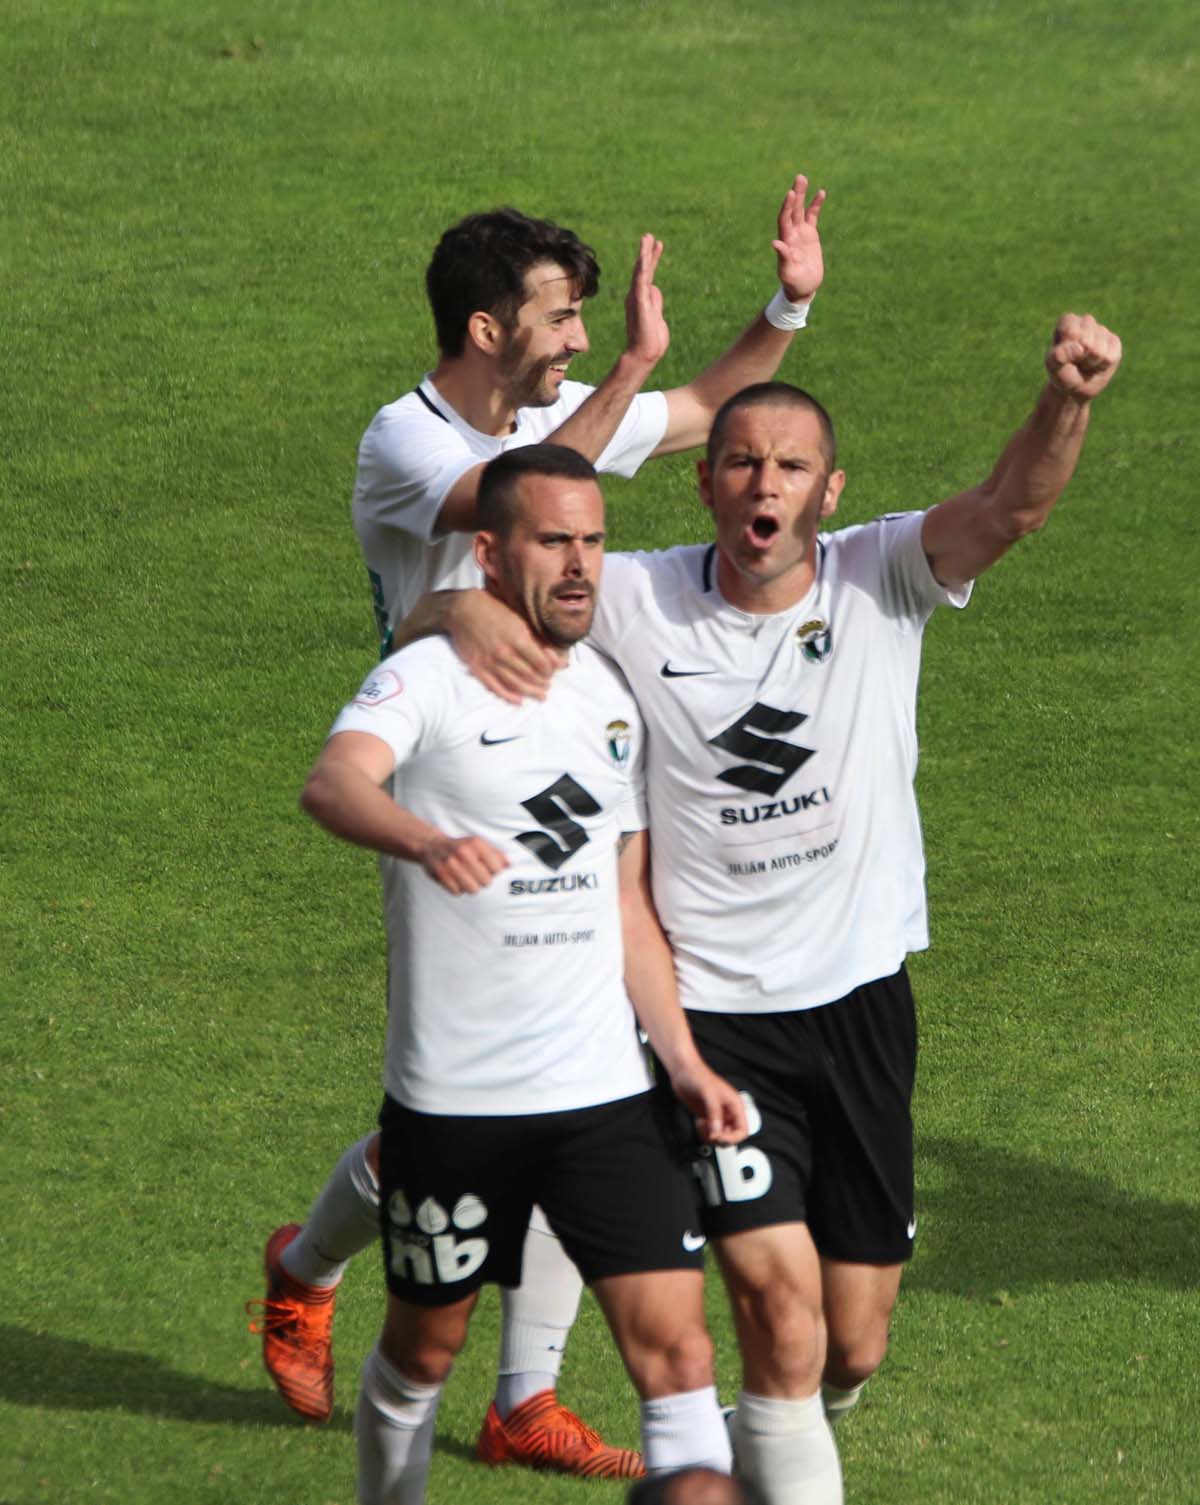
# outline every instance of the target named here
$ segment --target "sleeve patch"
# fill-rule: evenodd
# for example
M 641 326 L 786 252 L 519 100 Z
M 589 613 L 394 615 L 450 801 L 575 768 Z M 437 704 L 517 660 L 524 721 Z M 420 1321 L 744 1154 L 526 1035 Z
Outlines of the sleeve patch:
M 365 682 L 354 699 L 353 705 L 368 707 L 374 707 L 399 696 L 403 692 L 404 686 L 402 679 L 392 671 L 384 669 L 378 672 Z

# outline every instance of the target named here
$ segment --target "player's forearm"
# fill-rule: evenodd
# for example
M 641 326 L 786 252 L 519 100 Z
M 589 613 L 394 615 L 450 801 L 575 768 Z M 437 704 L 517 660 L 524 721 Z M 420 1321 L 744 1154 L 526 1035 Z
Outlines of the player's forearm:
M 1047 383 L 1030 418 L 1010 443 L 987 485 L 995 512 L 1014 539 L 1042 527 L 1076 469 L 1088 427 L 1091 401 L 1076 398 Z
M 771 380 L 775 375 L 794 338 L 794 331 L 776 328 L 760 313 L 734 344 L 693 380 L 690 384 L 714 415 L 716 411 L 725 400 L 748 385 Z
M 391 641 L 393 652 L 420 639 L 450 632 L 456 605 L 454 598 L 465 592 L 445 590 L 428 593 L 421 597 L 405 618 L 394 627 Z
M 974 579 L 999 560 L 1016 542 L 1044 525 L 1075 469 L 1086 433 L 1090 405 L 1047 384 L 1026 424 L 1011 438 L 987 481 L 929 510 L 923 523 L 922 542 L 934 576 L 946 587 L 958 587 Z
M 717 411 L 728 398 L 750 385 L 771 380 L 775 375 L 792 341 L 794 331 L 775 328 L 761 313 L 733 345 L 685 386 L 668 391 L 668 424 L 665 436 L 656 453 L 662 454 L 697 447 L 705 443 Z
M 701 1063 L 685 1014 L 679 1002 L 673 958 L 656 914 L 638 899 L 625 902 L 622 913 L 625 954 L 625 985 L 636 1015 L 655 1053 L 671 1078 Z
M 657 362 L 641 358 L 628 350 L 623 353 L 605 379 L 567 420 L 549 437 L 555 442 L 574 449 L 595 463 L 616 433 L 635 396 L 640 392 Z
M 442 836 L 440 831 L 395 804 L 390 794 L 360 770 L 346 763 L 317 763 L 300 796 L 300 805 L 316 822 L 341 839 L 372 850 L 407 860 L 418 861 L 431 842 Z

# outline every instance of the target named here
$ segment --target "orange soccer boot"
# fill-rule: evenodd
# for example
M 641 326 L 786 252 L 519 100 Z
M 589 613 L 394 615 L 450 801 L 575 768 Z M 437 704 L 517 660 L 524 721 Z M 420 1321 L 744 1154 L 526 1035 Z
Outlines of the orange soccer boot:
M 645 1471 L 641 1455 L 634 1450 L 606 1445 L 599 1435 L 558 1400 L 555 1391 L 550 1388 L 531 1397 L 516 1408 L 504 1422 L 493 1404 L 489 1408 L 477 1444 L 477 1457 L 492 1466 L 509 1463 L 591 1478 L 630 1479 L 642 1477 Z
M 264 1364 L 283 1400 L 303 1418 L 321 1422 L 327 1421 L 332 1413 L 334 1372 L 332 1349 L 332 1328 L 337 1287 L 320 1288 L 304 1284 L 287 1273 L 280 1261 L 282 1252 L 301 1230 L 297 1223 L 278 1227 L 267 1241 L 264 1260 L 267 1283 L 265 1300 L 247 1302 L 245 1311 L 257 1320 L 251 1322 L 250 1331 L 262 1335 Z

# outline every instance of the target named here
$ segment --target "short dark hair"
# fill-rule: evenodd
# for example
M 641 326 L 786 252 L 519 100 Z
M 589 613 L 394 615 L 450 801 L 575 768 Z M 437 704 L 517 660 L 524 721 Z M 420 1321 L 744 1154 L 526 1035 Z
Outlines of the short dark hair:
M 688 1466 L 665 1473 L 659 1473 L 642 1479 L 630 1487 L 626 1497 L 626 1505 L 671 1505 L 674 1499 L 686 1499 L 688 1484 L 696 1484 L 706 1478 L 711 1478 L 716 1471 L 703 1466 Z M 762 1494 L 750 1481 L 726 1478 L 724 1482 L 728 1487 L 729 1497 L 740 1501 L 742 1505 L 764 1505 Z
M 751 385 L 734 394 L 723 403 L 713 420 L 708 437 L 706 456 L 710 470 L 715 463 L 729 419 L 735 411 L 743 408 L 765 406 L 787 406 L 806 409 L 815 413 L 818 418 L 822 432 L 821 448 L 829 473 L 835 469 L 837 457 L 836 438 L 832 421 L 826 409 L 815 397 L 795 385 L 778 380 Z
M 517 510 L 519 485 L 522 478 L 529 475 L 560 477 L 584 481 L 597 481 L 597 474 L 591 463 L 576 450 L 554 443 L 540 443 L 516 448 L 501 453 L 485 466 L 480 479 L 476 509 L 476 527 L 505 539 L 511 533 Z
M 435 323 L 439 349 L 447 358 L 462 355 L 470 314 L 481 311 L 494 315 L 506 329 L 512 329 L 525 296 L 525 276 L 532 266 L 549 261 L 562 267 L 572 281 L 572 297 L 591 298 L 599 288 L 599 270 L 594 251 L 570 231 L 545 220 L 533 219 L 508 206 L 468 216 L 444 232 L 426 271 L 426 288 Z

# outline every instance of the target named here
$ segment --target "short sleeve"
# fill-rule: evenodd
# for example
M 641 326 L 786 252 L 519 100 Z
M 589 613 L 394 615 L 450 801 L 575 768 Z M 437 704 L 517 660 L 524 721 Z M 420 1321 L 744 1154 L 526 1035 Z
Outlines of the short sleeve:
M 354 500 L 355 512 L 361 519 L 404 531 L 427 545 L 437 537 L 437 521 L 445 497 L 458 478 L 480 462 L 454 427 L 436 414 L 395 403 L 377 414 L 360 442 Z
M 632 477 L 663 440 L 666 430 L 668 413 L 665 392 L 639 393 L 631 403 L 616 432 L 597 460 L 596 467 L 598 472 Z
M 923 625 L 936 606 L 945 605 L 960 609 L 966 606 L 971 594 L 972 582 L 952 589 L 943 586 L 933 575 L 922 541 L 924 511 L 886 515 L 874 525 L 879 531 L 880 577 L 884 608 L 889 616 Z
M 623 833 L 644 830 L 649 825 L 645 777 L 646 759 L 645 755 L 646 735 L 645 725 L 639 718 L 636 724 L 638 729 L 634 752 L 629 771 L 628 789 L 619 806 L 619 831 Z
M 597 593 L 595 609 L 589 637 L 594 646 L 611 658 L 615 658 L 624 630 L 635 618 L 639 604 L 638 581 L 642 573 L 635 562 L 639 556 L 619 553 L 605 554 L 600 588 Z
M 441 701 L 440 688 L 446 677 L 431 673 L 424 656 L 403 650 L 384 661 L 368 675 L 353 700 L 342 709 L 331 730 L 330 736 L 347 731 L 362 732 L 377 737 L 389 746 L 398 766 L 410 758 L 435 726 Z

